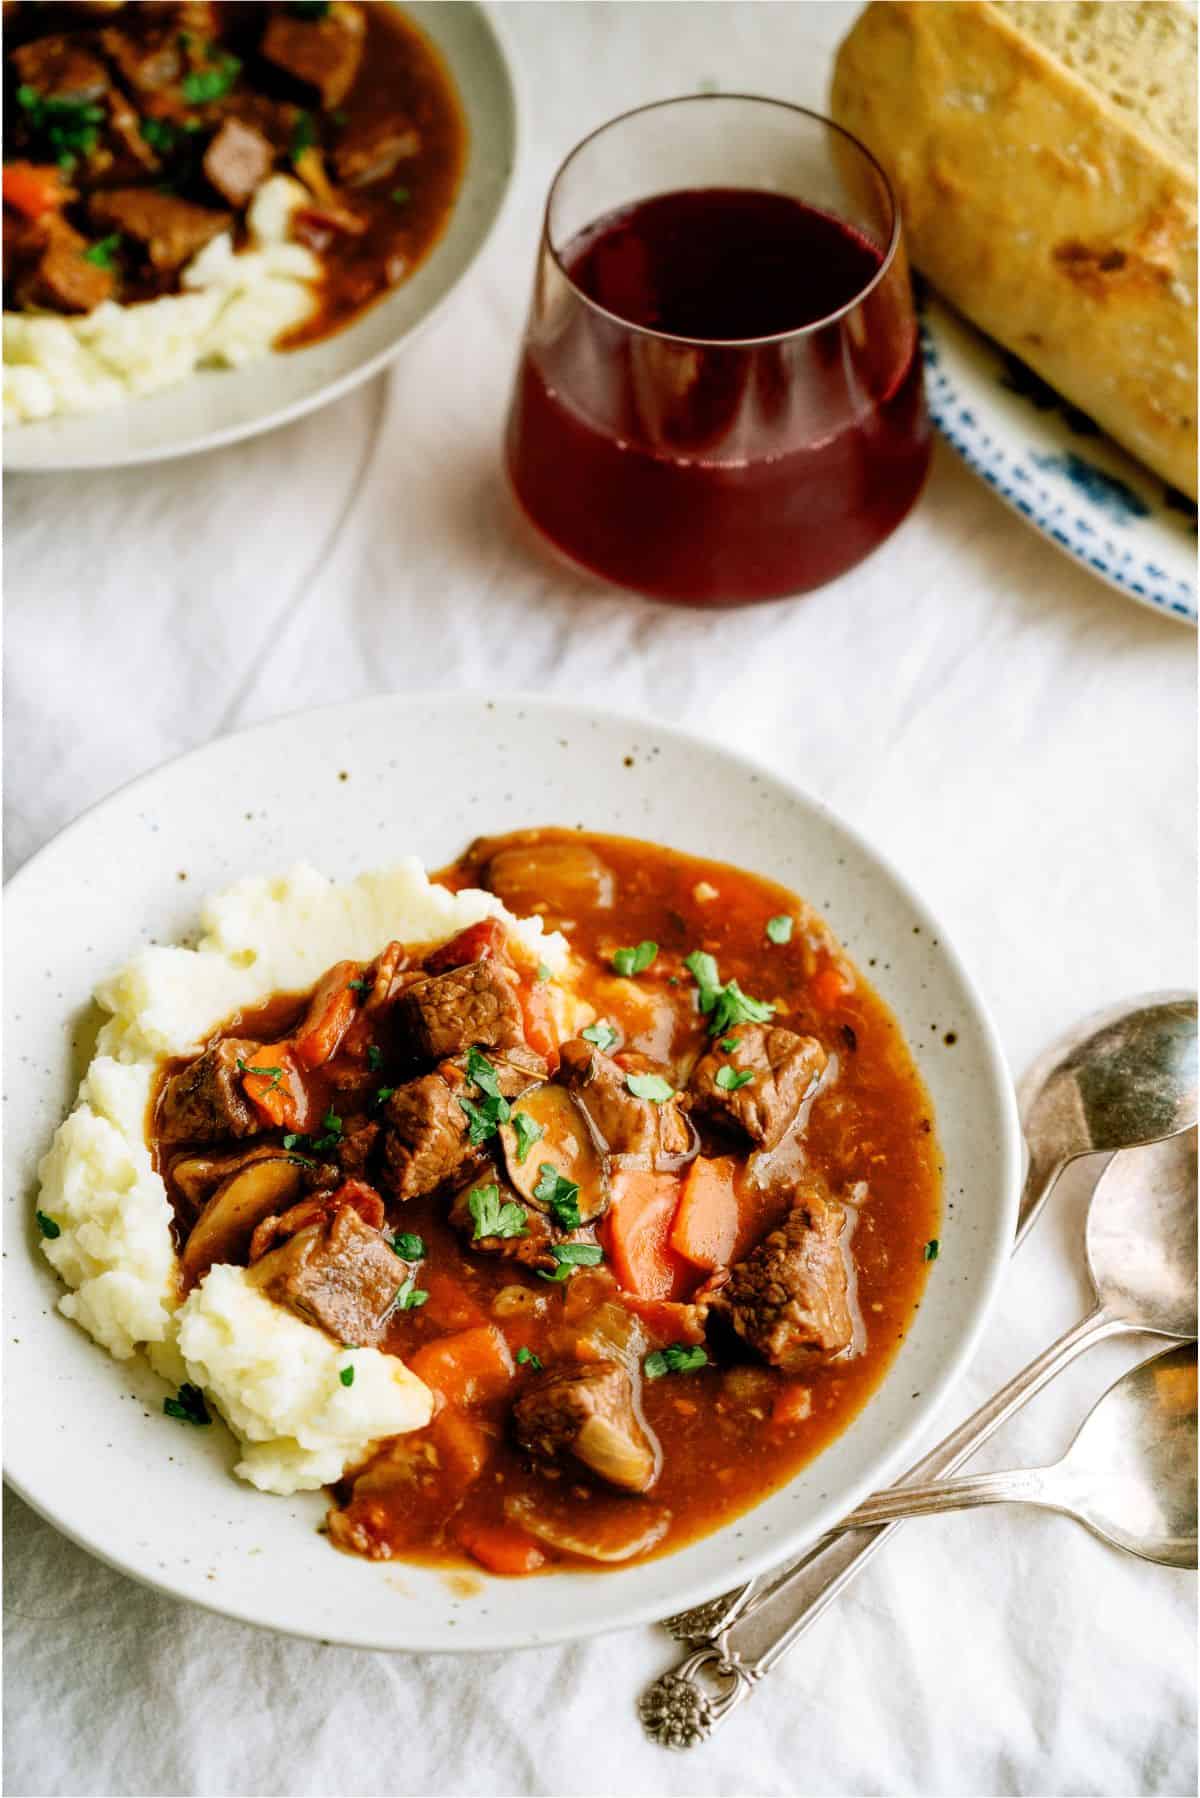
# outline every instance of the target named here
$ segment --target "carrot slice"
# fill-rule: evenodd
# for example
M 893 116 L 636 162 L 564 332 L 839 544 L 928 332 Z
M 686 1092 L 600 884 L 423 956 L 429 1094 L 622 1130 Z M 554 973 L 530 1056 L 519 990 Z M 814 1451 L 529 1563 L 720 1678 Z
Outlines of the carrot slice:
M 530 1575 L 545 1563 L 545 1554 L 535 1541 L 523 1531 L 511 1525 L 477 1523 L 462 1525 L 457 1533 L 460 1545 L 490 1572 L 507 1577 Z
M 712 1159 L 697 1157 L 688 1170 L 670 1236 L 670 1244 L 678 1253 L 698 1267 L 711 1271 L 728 1265 L 736 1243 L 739 1216 L 735 1180 L 736 1162 L 731 1156 Z
M 62 172 L 56 167 L 17 161 L 5 164 L 3 170 L 3 202 L 32 221 L 60 207 L 67 196 Z
M 333 1057 L 354 1020 L 358 1006 L 360 990 L 350 985 L 352 981 L 361 981 L 362 967 L 356 962 L 347 960 L 338 963 L 324 975 L 314 991 L 305 1018 L 292 1036 L 295 1055 L 304 1067 L 314 1069 L 323 1065 Z
M 624 1170 L 613 1179 L 613 1205 L 602 1227 L 609 1263 L 621 1287 L 643 1298 L 678 1299 L 696 1282 L 694 1270 L 669 1243 L 680 1192 L 680 1181 L 676 1175 Z
M 504 1336 L 495 1325 L 488 1324 L 443 1337 L 420 1348 L 410 1358 L 408 1364 L 412 1372 L 442 1395 L 448 1404 L 466 1406 L 506 1394 L 514 1379 L 515 1371 L 513 1359 Z
M 836 963 L 827 959 L 808 984 L 808 995 L 817 1008 L 824 1011 L 835 1010 L 844 996 L 853 990 L 852 983 Z
M 429 1427 L 430 1437 L 437 1449 L 441 1465 L 451 1478 L 457 1493 L 479 1478 L 491 1454 L 492 1442 L 476 1422 L 454 1405 L 446 1404 Z
M 262 1045 L 241 1056 L 244 1093 L 269 1127 L 305 1133 L 310 1127 L 312 1104 L 300 1070 L 295 1064 L 290 1043 L 285 1042 L 271 1045 Z M 269 1070 L 260 1074 L 257 1069 Z
M 424 963 L 426 972 L 433 974 L 469 964 L 489 956 L 502 956 L 506 953 L 507 933 L 504 925 L 496 918 L 487 918 L 467 927 L 431 954 Z
M 518 988 L 518 994 L 526 1040 L 530 1047 L 547 1059 L 553 1072 L 557 1069 L 559 1040 L 555 1024 L 552 998 L 546 983 L 540 981 L 532 983 L 522 980 Z

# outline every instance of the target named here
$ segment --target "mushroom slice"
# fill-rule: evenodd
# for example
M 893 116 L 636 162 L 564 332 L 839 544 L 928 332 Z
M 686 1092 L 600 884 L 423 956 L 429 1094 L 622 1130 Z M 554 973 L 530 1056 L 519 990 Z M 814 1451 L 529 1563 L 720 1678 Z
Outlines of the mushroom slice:
M 604 1563 L 620 1563 L 647 1552 L 661 1540 L 670 1525 L 672 1513 L 663 1506 L 597 1495 L 583 1502 L 576 1496 L 513 1494 L 504 1501 L 505 1516 L 532 1535 L 563 1552 Z
M 181 1257 L 188 1282 L 198 1281 L 215 1262 L 244 1262 L 248 1254 L 250 1240 L 257 1225 L 269 1215 L 286 1209 L 300 1197 L 303 1170 L 288 1156 L 280 1155 L 250 1163 L 224 1181 L 210 1198 L 188 1238 Z
M 543 1213 L 550 1213 L 550 1200 L 537 1194 L 547 1164 L 556 1175 L 578 1187 L 579 1223 L 585 1225 L 596 1220 L 608 1209 L 609 1199 L 603 1163 L 586 1118 L 569 1094 L 557 1084 L 545 1083 L 527 1092 L 513 1108 L 513 1118 L 499 1129 L 509 1180 L 525 1202 Z M 530 1142 L 532 1126 L 542 1133 Z M 529 1122 L 523 1127 L 517 1120 L 523 1115 Z
M 257 1147 L 221 1153 L 187 1153 L 177 1156 L 170 1164 L 170 1179 L 196 1215 L 218 1186 L 254 1162 L 280 1159 L 280 1151 L 276 1143 Z
M 615 897 L 615 880 L 612 870 L 584 843 L 554 838 L 538 842 L 513 842 L 490 856 L 482 873 L 483 884 L 519 916 L 525 916 L 537 908 L 556 917 L 576 917 L 582 912 L 612 908 Z

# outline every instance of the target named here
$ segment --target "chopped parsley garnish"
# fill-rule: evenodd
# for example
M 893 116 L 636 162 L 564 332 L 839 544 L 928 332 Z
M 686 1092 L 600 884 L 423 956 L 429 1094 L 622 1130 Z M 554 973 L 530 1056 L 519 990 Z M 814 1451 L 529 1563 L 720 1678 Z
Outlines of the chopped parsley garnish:
M 518 1164 L 523 1164 L 534 1144 L 545 1135 L 544 1127 L 527 1114 L 519 1111 L 513 1115 L 511 1122 L 516 1139 L 517 1159 Z
M 377 1071 L 382 1064 L 382 1052 L 376 1044 L 370 1044 L 366 1051 L 366 1060 L 368 1068 L 373 1071 Z
M 393 203 L 399 206 L 405 205 L 409 200 L 411 196 L 408 188 L 404 186 L 398 186 L 392 190 L 390 196 Z
M 772 943 L 780 945 L 788 943 L 793 933 L 794 921 L 789 914 L 779 914 L 769 919 L 765 927 L 767 937 Z
M 113 266 L 114 258 L 122 243 L 122 233 L 116 232 L 103 238 L 83 252 L 83 260 L 109 271 Z
M 536 978 L 538 982 L 546 982 L 552 978 L 552 972 L 548 965 L 543 962 L 539 962 L 536 971 Z
M 559 1174 L 552 1164 L 543 1161 L 539 1170 L 539 1179 L 533 1190 L 533 1196 L 538 1202 L 548 1206 L 558 1226 L 566 1231 L 580 1228 L 581 1221 L 578 1203 L 579 1185 Z
M 348 1364 L 340 1369 L 339 1374 L 340 1383 L 347 1388 L 353 1385 L 355 1377 L 355 1369 L 352 1364 Z
M 311 114 L 306 111 L 300 111 L 292 131 L 289 146 L 289 158 L 294 162 L 317 142 L 316 128 Z
M 237 79 L 241 69 L 241 62 L 235 55 L 224 53 L 209 69 L 189 71 L 180 84 L 183 97 L 190 105 L 200 105 L 221 99 L 229 93 Z
M 423 1238 L 418 1234 L 407 1232 L 398 1232 L 391 1237 L 391 1245 L 395 1253 L 402 1258 L 409 1261 L 419 1261 L 425 1257 L 426 1251 Z
M 582 1038 L 594 1044 L 603 1052 L 608 1052 L 619 1040 L 618 1033 L 610 1024 L 603 1020 L 599 1020 L 580 1031 Z
M 689 1347 L 679 1343 L 650 1353 L 643 1362 L 643 1371 L 646 1378 L 654 1380 L 667 1374 L 692 1371 L 708 1364 L 708 1355 L 702 1346 Z
M 722 1039 L 718 1045 L 719 1049 L 724 1053 L 729 1054 L 734 1052 L 741 1044 L 740 1038 L 730 1036 Z
M 650 966 L 656 958 L 658 951 L 658 944 L 649 940 L 644 940 L 634 947 L 619 948 L 612 955 L 612 966 L 617 974 L 624 977 L 630 977 L 638 974 Z
M 651 1073 L 637 1074 L 626 1074 L 626 1085 L 631 1094 L 639 1098 L 662 1104 L 673 1097 L 675 1090 L 665 1078 L 660 1075 Z
M 383 1105 L 393 1095 L 396 1090 L 396 1086 L 381 1086 L 376 1092 L 372 1102 L 377 1105 Z
M 79 156 L 86 157 L 94 150 L 98 141 L 98 126 L 103 123 L 106 115 L 103 107 L 92 102 L 41 97 L 32 86 L 23 83 L 16 91 L 17 103 L 27 115 L 27 123 L 49 146 L 61 167 L 71 169 Z
M 937 1260 L 940 1250 L 939 1239 L 935 1238 L 930 1240 L 925 1244 L 924 1259 L 928 1262 L 932 1262 Z
M 343 1135 L 343 1120 L 329 1109 L 322 1120 L 322 1134 L 312 1140 L 310 1145 L 314 1152 L 319 1153 L 339 1145 Z
M 179 1387 L 177 1397 L 163 1399 L 163 1410 L 166 1415 L 199 1427 L 210 1424 L 211 1420 L 201 1389 L 190 1383 L 184 1383 Z
M 350 980 L 348 983 L 349 990 L 362 993 L 368 990 L 368 983 L 365 978 L 360 977 Z
M 472 1046 L 468 1049 L 466 1059 L 466 1073 L 468 1079 L 487 1095 L 495 1097 L 500 1096 L 497 1073 L 490 1061 L 477 1047 Z
M 477 1147 L 495 1133 L 501 1125 L 509 1121 L 511 1114 L 509 1102 L 501 1095 L 496 1070 L 478 1048 L 472 1047 L 467 1051 L 466 1064 L 467 1077 L 478 1089 L 483 1096 L 479 1102 L 460 1097 L 458 1102 L 469 1122 L 469 1141 Z
M 529 1366 L 534 1373 L 542 1371 L 544 1364 L 536 1353 L 527 1347 L 523 1346 L 517 1350 L 515 1358 L 518 1364 Z
M 168 121 L 150 117 L 139 120 L 139 130 L 142 137 L 151 148 L 163 155 L 168 155 L 173 151 L 176 141 L 176 131 L 174 126 Z
M 415 1274 L 411 1273 L 398 1289 L 391 1309 L 401 1311 L 420 1308 L 427 1302 L 430 1293 L 415 1287 Z
M 44 1238 L 52 1240 L 58 1238 L 61 1233 L 61 1227 L 55 1219 L 39 1209 L 36 1213 L 36 1219 L 40 1233 Z
M 734 1092 L 752 1081 L 755 1076 L 751 1070 L 739 1071 L 728 1065 L 723 1065 L 717 1072 L 715 1078 L 715 1085 L 723 1091 Z
M 310 1158 L 301 1154 L 292 1152 L 287 1158 L 293 1164 L 308 1168 L 313 1168 L 318 1164 Z
M 468 1196 L 469 1212 L 475 1223 L 474 1239 L 493 1237 L 505 1239 L 527 1235 L 527 1220 L 525 1210 L 519 1205 L 509 1201 L 501 1203 L 498 1185 L 492 1183 L 475 1188 Z
M 732 1027 L 745 1022 L 766 1023 L 776 1010 L 772 1003 L 754 999 L 743 993 L 736 980 L 721 984 L 717 963 L 712 955 L 703 951 L 695 951 L 684 959 L 684 965 L 692 974 L 698 988 L 699 1011 L 709 1016 L 709 1034 L 720 1036 Z
M 596 1266 L 603 1260 L 603 1252 L 599 1244 L 569 1243 L 551 1246 L 550 1252 L 557 1264 L 555 1271 L 551 1273 L 538 1269 L 540 1277 L 555 1282 L 562 1282 L 568 1279 L 576 1268 Z
M 236 1066 L 238 1071 L 244 1074 L 257 1076 L 269 1080 L 271 1088 L 277 1088 L 282 1077 L 283 1068 L 279 1066 L 260 1066 L 246 1063 L 239 1055 L 236 1059 Z

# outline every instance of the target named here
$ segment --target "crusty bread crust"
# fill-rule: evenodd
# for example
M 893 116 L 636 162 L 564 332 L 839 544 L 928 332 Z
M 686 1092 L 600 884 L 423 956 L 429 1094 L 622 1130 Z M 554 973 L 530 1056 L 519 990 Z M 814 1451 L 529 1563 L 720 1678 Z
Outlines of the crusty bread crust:
M 839 50 L 832 84 L 831 115 L 876 153 L 896 187 L 913 261 L 955 306 L 1024 361 L 1166 481 L 1196 497 L 1197 220 L 1195 171 L 985 0 L 873 0 Z

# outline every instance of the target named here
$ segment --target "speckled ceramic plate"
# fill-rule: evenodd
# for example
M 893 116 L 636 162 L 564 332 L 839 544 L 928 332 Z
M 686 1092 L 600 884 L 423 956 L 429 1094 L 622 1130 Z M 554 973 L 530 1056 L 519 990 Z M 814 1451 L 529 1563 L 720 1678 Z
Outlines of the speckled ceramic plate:
M 658 1617 L 706 1599 L 797 1552 L 912 1457 L 912 1444 L 964 1367 L 979 1334 L 1012 1242 L 1021 1158 L 1012 1086 L 987 1012 L 933 913 L 868 845 L 815 799 L 724 750 L 659 726 L 549 701 L 457 695 L 391 697 L 297 715 L 215 743 L 134 782 L 76 822 L 18 873 L 8 889 L 5 992 L 7 1033 L 5 1269 L 6 1470 L 17 1491 L 66 1534 L 113 1565 L 165 1591 L 241 1619 L 327 1641 L 391 1649 L 493 1649 L 586 1634 Z M 161 1413 L 165 1388 L 139 1363 L 116 1364 L 54 1309 L 60 1288 L 35 1246 L 35 1168 L 71 1099 L 95 1029 L 92 986 L 146 941 L 179 939 L 195 928 L 200 897 L 237 878 L 309 859 L 340 878 L 414 851 L 437 866 L 477 834 L 542 823 L 584 823 L 732 862 L 779 880 L 819 907 L 898 1015 L 933 1097 L 946 1162 L 941 1251 L 913 1326 L 882 1386 L 845 1433 L 786 1487 L 722 1531 L 663 1559 L 605 1574 L 560 1573 L 527 1581 L 449 1579 L 438 1570 L 363 1561 L 337 1553 L 318 1533 L 323 1497 L 270 1498 L 233 1479 L 234 1444 L 222 1427 L 187 1432 Z
M 92 413 L 5 428 L 4 465 L 7 470 L 52 472 L 150 463 L 215 448 L 273 428 L 329 402 L 375 374 L 433 317 L 471 268 L 493 230 L 511 185 L 518 147 L 518 104 L 514 71 L 495 20 L 475 1 L 407 0 L 403 10 L 440 52 L 457 88 L 468 125 L 467 160 L 455 206 L 442 237 L 412 277 L 343 330 L 305 349 L 270 355 L 241 369 L 203 369 L 174 387 Z
M 1186 623 L 1197 620 L 1196 548 L 1197 514 L 1195 505 L 1121 450 L 1087 415 L 1072 406 L 1015 357 L 977 331 L 931 292 L 919 301 L 928 404 L 935 423 L 952 446 L 999 497 L 1055 545 L 1112 586 L 1143 604 Z

